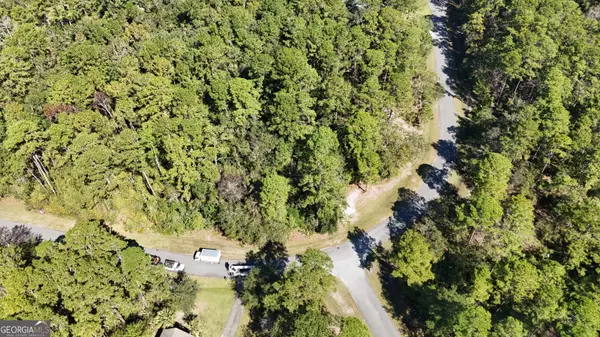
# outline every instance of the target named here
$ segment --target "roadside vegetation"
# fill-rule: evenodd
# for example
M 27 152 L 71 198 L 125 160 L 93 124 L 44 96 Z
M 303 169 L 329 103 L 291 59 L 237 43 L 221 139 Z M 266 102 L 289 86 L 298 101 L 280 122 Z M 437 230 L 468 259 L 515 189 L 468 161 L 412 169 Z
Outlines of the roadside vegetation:
M 450 34 L 446 42 L 448 55 L 452 55 L 449 71 L 455 74 L 454 89 L 471 108 L 457 130 L 457 160 L 449 165 L 459 173 L 471 195 L 458 194 L 456 189 L 444 182 L 439 183 L 440 199 L 427 203 L 412 191 L 402 191 L 396 206 L 392 248 L 379 252 L 378 257 L 384 260 L 379 271 L 382 289 L 393 315 L 402 320 L 414 336 L 597 336 L 600 331 L 600 276 L 598 268 L 600 252 L 600 119 L 598 94 L 600 90 L 600 29 L 598 1 L 547 0 L 505 1 L 464 0 L 450 6 Z
M 248 253 L 247 261 L 256 265 L 249 276 L 243 279 L 240 295 L 250 315 L 250 321 L 246 329 L 247 336 L 315 337 L 366 337 L 370 336 L 369 329 L 361 320 L 346 313 L 341 316 L 328 311 L 325 299 L 331 291 L 335 290 L 337 280 L 330 274 L 333 264 L 331 260 L 324 252 L 309 248 L 304 254 L 298 255 L 298 261 L 287 265 L 288 255 L 283 245 L 270 241 L 259 250 Z
M 4 319 L 29 320 L 42 318 L 51 320 L 52 336 L 83 336 L 153 337 L 158 329 L 173 326 L 176 320 L 176 312 L 190 313 L 194 311 L 198 284 L 183 273 L 172 278 L 161 266 L 151 265 L 149 256 L 134 242 L 124 240 L 97 221 L 83 221 L 78 223 L 56 242 L 44 241 L 32 235 L 26 227 L 18 226 L 11 229 L 0 227 L 0 316 Z M 191 317 L 186 323 L 193 332 L 205 329 L 198 317 Z
M 435 75 L 426 67 L 431 45 L 428 22 L 422 12 L 425 1 L 368 0 L 364 2 L 324 1 L 211 1 L 175 0 L 166 2 L 143 0 L 113 1 L 75 1 L 9 0 L 0 2 L 0 157 L 0 195 L 18 197 L 32 207 L 61 215 L 102 218 L 123 224 L 126 230 L 177 234 L 215 228 L 230 238 L 246 243 L 261 243 L 268 239 L 285 240 L 293 230 L 309 233 L 334 233 L 344 218 L 346 188 L 350 182 L 364 186 L 394 175 L 425 148 L 419 134 L 399 126 L 421 127 L 431 119 L 431 106 L 436 94 Z

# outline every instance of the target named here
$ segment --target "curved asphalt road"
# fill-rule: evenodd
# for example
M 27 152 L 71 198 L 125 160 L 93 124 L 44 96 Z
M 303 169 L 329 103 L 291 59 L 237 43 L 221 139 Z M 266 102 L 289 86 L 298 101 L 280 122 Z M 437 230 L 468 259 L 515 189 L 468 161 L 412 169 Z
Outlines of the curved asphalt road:
M 389 337 L 400 336 L 390 317 L 382 305 L 369 283 L 365 272 L 360 265 L 360 260 L 351 242 L 346 242 L 338 246 L 325 249 L 334 262 L 333 273 L 345 283 L 365 319 L 368 326 L 375 337 Z M 445 94 L 439 101 L 440 140 L 455 142 L 449 130 L 457 124 L 457 119 L 452 92 L 448 84 L 448 76 L 444 71 L 448 65 L 443 48 L 445 38 L 446 10 L 446 0 L 430 0 L 429 3 L 434 21 L 434 29 L 431 33 L 434 41 L 435 64 L 435 70 L 442 86 L 445 90 Z M 390 239 L 390 234 L 388 226 L 388 222 L 384 222 L 367 232 L 374 242 L 383 242 Z M 423 182 L 416 193 L 427 201 L 438 197 L 438 192 Z M 447 161 L 438 154 L 432 165 L 438 169 L 443 169 Z
M 382 305 L 369 283 L 365 272 L 361 265 L 360 259 L 351 242 L 346 242 L 341 245 L 324 249 L 334 262 L 333 274 L 340 278 L 346 285 L 365 319 L 367 324 L 375 337 L 391 337 L 400 336 L 390 317 Z M 448 129 L 456 125 L 457 118 L 455 112 L 455 107 L 450 88 L 447 83 L 448 77 L 444 71 L 446 67 L 446 59 L 440 42 L 445 38 L 436 31 L 444 30 L 446 17 L 445 0 L 430 0 L 429 4 L 432 12 L 436 27 L 432 33 L 436 64 L 436 72 L 441 84 L 446 92 L 439 102 L 440 140 L 454 141 Z M 223 278 L 227 276 L 225 263 L 237 263 L 242 261 L 223 261 L 219 264 L 200 263 L 194 261 L 192 255 L 179 254 L 150 248 L 143 248 L 148 254 L 157 255 L 163 259 L 174 259 L 186 265 L 185 270 L 188 274 L 209 277 Z M 388 222 L 384 222 L 367 232 L 374 242 L 382 242 L 390 239 L 390 233 L 388 227 Z M 45 239 L 54 240 L 65 233 L 50 229 L 31 226 L 33 232 L 40 235 Z M 438 195 L 437 191 L 422 183 L 417 193 L 426 200 L 435 199 Z M 432 165 L 440 170 L 446 165 L 444 158 L 438 155 Z M 11 227 L 21 224 L 9 221 L 0 220 L 0 226 Z

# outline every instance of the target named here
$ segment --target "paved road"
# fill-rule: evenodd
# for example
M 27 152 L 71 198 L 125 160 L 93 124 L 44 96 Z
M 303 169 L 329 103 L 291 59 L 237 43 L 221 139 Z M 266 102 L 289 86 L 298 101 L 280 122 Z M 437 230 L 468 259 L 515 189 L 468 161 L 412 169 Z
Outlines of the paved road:
M 243 314 L 243 306 L 241 300 L 237 297 L 236 297 L 233 304 L 228 317 L 224 330 L 221 337 L 235 337 Z
M 375 337 L 389 337 L 400 336 L 390 317 L 369 284 L 365 271 L 361 266 L 360 258 L 351 242 L 347 242 L 338 246 L 325 249 L 334 262 L 333 273 L 345 283 L 370 329 Z M 435 70 L 441 84 L 446 92 L 439 102 L 440 140 L 454 142 L 450 129 L 456 125 L 457 121 L 454 102 L 451 89 L 448 84 L 448 76 L 444 71 L 447 65 L 443 47 L 445 38 L 444 34 L 446 19 L 445 0 L 430 0 L 429 4 L 432 11 L 432 15 L 435 23 L 433 32 L 431 32 L 434 42 L 434 49 L 436 64 Z M 383 242 L 389 240 L 390 234 L 387 221 L 372 229 L 367 233 L 373 242 Z M 427 201 L 438 197 L 438 191 L 423 183 L 416 193 Z M 432 165 L 438 169 L 443 169 L 446 162 L 444 158 L 437 155 Z
M 193 275 L 218 278 L 222 278 L 227 276 L 227 271 L 225 267 L 226 263 L 231 263 L 235 264 L 241 261 L 236 260 L 224 260 L 219 264 L 214 264 L 203 262 L 195 262 L 192 255 L 180 254 L 149 248 L 143 248 L 149 254 L 161 256 L 162 262 L 166 259 L 172 259 L 184 264 L 186 273 Z M 63 232 L 41 227 L 26 225 L 31 228 L 33 233 L 41 235 L 43 239 L 50 240 L 54 240 L 65 234 Z M 0 226 L 6 227 L 10 228 L 22 224 L 10 221 L 0 220 Z
M 361 266 L 360 258 L 351 242 L 347 242 L 338 246 L 323 249 L 332 259 L 334 263 L 333 274 L 340 278 L 346 285 L 375 337 L 395 337 L 400 336 L 391 319 L 371 287 L 364 269 Z M 447 83 L 448 77 L 444 71 L 446 67 L 446 59 L 442 48 L 443 32 L 445 25 L 445 4 L 445 0 L 429 0 L 436 27 L 432 33 L 435 44 L 434 50 L 436 62 L 436 73 L 446 93 L 439 101 L 440 140 L 454 141 L 449 131 L 451 127 L 455 126 L 457 120 L 454 103 L 449 85 Z M 236 263 L 240 261 L 223 261 L 219 264 L 202 263 L 194 261 L 192 255 L 179 254 L 148 248 L 144 248 L 147 253 L 160 256 L 163 260 L 168 258 L 176 260 L 186 265 L 185 271 L 189 274 L 216 278 L 227 277 L 225 263 Z M 381 242 L 389 240 L 390 234 L 388 227 L 388 222 L 384 222 L 367 232 L 374 242 Z M 31 226 L 33 232 L 41 235 L 45 239 L 54 240 L 63 234 L 62 232 L 40 227 Z M 423 183 L 416 193 L 426 200 L 435 199 L 438 195 L 437 191 Z M 432 165 L 436 168 L 441 169 L 445 166 L 445 159 L 438 155 Z M 241 306 L 232 308 L 232 323 L 236 322 Z M 0 226 L 12 227 L 19 224 L 9 221 L 0 220 Z

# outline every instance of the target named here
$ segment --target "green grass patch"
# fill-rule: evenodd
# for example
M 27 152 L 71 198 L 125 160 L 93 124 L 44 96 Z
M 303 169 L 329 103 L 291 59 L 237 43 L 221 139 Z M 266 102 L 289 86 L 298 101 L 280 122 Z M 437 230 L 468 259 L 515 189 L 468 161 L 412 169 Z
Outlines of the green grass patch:
M 197 295 L 194 313 L 198 315 L 202 318 L 204 330 L 207 336 L 212 337 L 220 337 L 224 328 L 231 308 L 234 300 L 234 291 L 229 280 L 193 276 L 189 276 L 199 284 L 199 290 Z
M 363 320 L 363 318 L 347 287 L 340 279 L 336 277 L 336 287 L 335 291 L 330 292 L 325 299 L 325 304 L 329 312 L 336 315 L 341 316 L 350 316 L 358 318 Z
M 24 202 L 13 198 L 5 198 L 0 200 L 0 219 L 5 220 L 53 229 L 62 231 L 66 231 L 74 226 L 75 220 L 70 218 L 57 216 L 38 210 L 31 210 L 27 208 Z
M 236 333 L 236 337 L 242 337 L 244 336 L 244 332 L 248 325 L 250 321 L 250 318 L 248 310 L 247 311 L 245 307 L 243 313 L 239 327 Z

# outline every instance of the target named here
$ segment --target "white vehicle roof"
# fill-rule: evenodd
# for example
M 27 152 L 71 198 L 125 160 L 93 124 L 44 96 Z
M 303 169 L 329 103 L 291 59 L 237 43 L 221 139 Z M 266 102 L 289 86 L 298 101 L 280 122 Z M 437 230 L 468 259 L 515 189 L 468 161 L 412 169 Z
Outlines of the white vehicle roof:
M 202 255 L 200 256 L 213 257 L 220 257 L 221 253 L 219 250 L 202 248 L 200 254 Z

